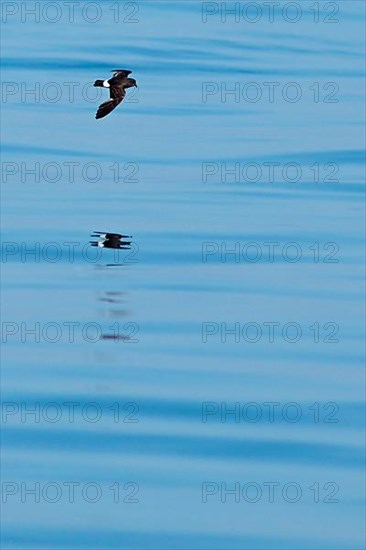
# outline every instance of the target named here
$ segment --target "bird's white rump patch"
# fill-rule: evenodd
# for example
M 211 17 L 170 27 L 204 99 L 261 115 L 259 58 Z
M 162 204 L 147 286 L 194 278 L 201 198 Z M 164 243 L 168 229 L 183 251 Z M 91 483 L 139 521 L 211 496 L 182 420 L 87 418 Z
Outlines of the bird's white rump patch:
M 110 84 L 109 84 L 108 80 L 104 80 L 106 81 L 103 81 L 103 87 L 110 88 Z

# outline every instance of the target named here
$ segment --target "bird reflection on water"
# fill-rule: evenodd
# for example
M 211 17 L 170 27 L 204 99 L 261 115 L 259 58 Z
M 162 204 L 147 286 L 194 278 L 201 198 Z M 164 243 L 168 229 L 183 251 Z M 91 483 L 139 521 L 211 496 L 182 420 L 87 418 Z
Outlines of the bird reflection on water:
M 125 300 L 125 293 L 118 290 L 107 290 L 103 292 L 102 296 L 98 296 L 98 301 L 104 303 L 105 307 L 101 317 L 107 317 L 115 319 L 119 319 L 126 318 L 129 312 L 121 306 Z M 132 239 L 132 236 L 117 233 L 94 231 L 91 237 L 98 240 L 90 241 L 90 245 L 96 247 L 117 250 L 131 250 L 132 241 L 127 239 Z M 103 331 L 101 335 L 101 340 L 120 341 L 129 341 L 131 332 L 131 323 L 121 325 L 115 322 L 111 327 L 107 327 L 108 331 Z M 127 264 L 124 263 L 110 263 L 103 266 L 107 267 L 123 266 Z
M 90 245 L 103 248 L 122 249 L 131 249 L 131 241 L 125 241 L 121 239 L 132 239 L 132 236 L 124 235 L 115 233 L 111 233 L 105 232 L 105 233 L 94 231 L 94 234 L 90 237 L 101 239 L 98 241 L 90 241 Z
M 121 341 L 131 341 L 131 335 L 135 333 L 135 324 L 127 321 L 126 320 L 130 314 L 129 310 L 126 308 L 127 294 L 123 291 L 112 290 L 114 291 L 105 291 L 97 294 L 97 298 L 98 302 L 102 303 L 103 307 L 98 311 L 98 315 L 101 319 L 101 325 L 103 326 L 103 330 L 100 336 L 100 340 L 109 340 L 114 342 Z M 106 324 L 104 319 L 113 319 L 114 321 L 112 324 Z M 117 320 L 121 319 L 121 324 Z
M 94 233 L 90 236 L 98 241 L 89 241 L 91 246 L 101 248 L 111 249 L 118 250 L 131 250 L 132 241 L 123 239 L 132 239 L 132 236 L 125 235 L 114 233 L 94 231 Z M 105 264 L 105 267 L 110 267 L 123 266 L 126 264 L 117 261 L 116 263 L 111 263 Z M 115 259 L 119 259 L 119 254 L 115 254 L 114 257 Z

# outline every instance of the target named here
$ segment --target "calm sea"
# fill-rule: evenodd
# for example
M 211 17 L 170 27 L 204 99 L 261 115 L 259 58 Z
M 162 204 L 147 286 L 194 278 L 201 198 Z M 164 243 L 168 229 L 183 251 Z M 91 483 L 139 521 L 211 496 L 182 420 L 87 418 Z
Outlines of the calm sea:
M 364 544 L 363 472 L 364 394 L 363 362 L 364 168 L 364 3 L 360 1 L 235 2 L 163 1 L 125 2 L 3 2 L 3 76 L 2 97 L 4 137 L 2 170 L 3 238 L 3 366 L 2 543 L 4 549 L 126 549 L 307 550 L 362 549 Z M 113 113 L 98 122 L 94 117 L 98 105 L 107 98 L 109 92 L 91 85 L 119 68 L 132 70 L 139 85 Z M 97 232 L 127 236 L 102 238 Z

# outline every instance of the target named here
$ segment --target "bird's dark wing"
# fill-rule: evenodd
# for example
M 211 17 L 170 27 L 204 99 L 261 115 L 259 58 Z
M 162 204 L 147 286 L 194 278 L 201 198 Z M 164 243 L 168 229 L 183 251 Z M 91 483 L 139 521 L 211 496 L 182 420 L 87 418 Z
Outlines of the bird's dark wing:
M 128 70 L 113 70 L 110 72 L 114 73 L 114 76 L 118 76 L 117 75 L 123 78 L 124 78 L 128 77 L 129 73 L 130 75 L 132 71 Z
M 126 92 L 122 82 L 117 85 L 111 85 L 109 91 L 110 89 L 110 98 L 116 100 L 120 103 L 124 98 L 126 94 Z
M 110 100 L 100 105 L 96 114 L 95 118 L 98 119 L 102 118 L 109 114 L 113 110 L 121 103 L 125 96 L 125 89 L 121 86 L 110 86 Z
M 100 119 L 106 116 L 116 108 L 121 101 L 122 100 L 116 100 L 112 99 L 100 105 L 97 112 L 95 116 L 96 119 Z

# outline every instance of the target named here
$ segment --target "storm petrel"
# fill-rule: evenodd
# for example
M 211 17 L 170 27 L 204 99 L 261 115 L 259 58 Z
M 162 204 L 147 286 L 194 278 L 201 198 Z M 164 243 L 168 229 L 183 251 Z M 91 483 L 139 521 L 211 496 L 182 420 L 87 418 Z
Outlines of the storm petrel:
M 110 100 L 100 105 L 96 114 L 95 118 L 99 119 L 104 117 L 117 107 L 123 100 L 126 94 L 126 89 L 130 87 L 137 87 L 136 80 L 127 76 L 132 72 L 128 70 L 113 70 L 113 77 L 108 80 L 96 80 L 94 84 L 95 87 L 105 87 L 110 89 Z
M 127 241 L 123 239 L 132 239 L 132 237 L 130 236 L 114 233 L 105 233 L 94 231 L 94 234 L 90 237 L 102 239 L 98 241 L 90 241 L 90 244 L 95 247 L 107 248 L 120 249 L 130 249 L 132 241 Z

